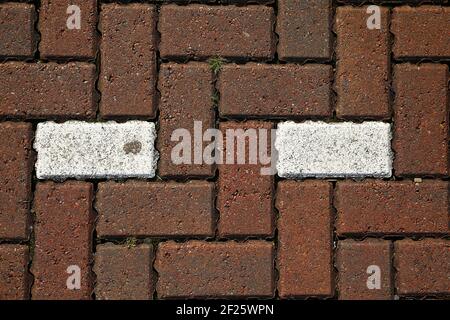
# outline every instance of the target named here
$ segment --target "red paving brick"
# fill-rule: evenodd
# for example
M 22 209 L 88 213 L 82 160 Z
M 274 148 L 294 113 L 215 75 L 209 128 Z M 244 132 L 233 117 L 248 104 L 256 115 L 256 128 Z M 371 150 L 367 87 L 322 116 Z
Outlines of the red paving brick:
M 448 113 L 449 99 L 448 87 L 449 81 L 449 74 L 447 65 L 433 64 L 414 65 L 410 64 L 399 64 L 394 67 L 394 89 L 396 93 L 394 107 L 394 119 L 395 123 L 393 145 L 395 156 L 394 168 L 397 175 L 408 175 L 412 176 L 429 175 L 448 175 L 449 171 L 448 139 L 449 129 Z
M 450 240 L 428 239 L 416 241 L 407 239 L 395 242 L 395 267 L 397 271 L 396 276 L 396 288 L 399 295 L 407 296 L 448 294 L 450 291 Z
M 272 175 L 262 175 L 261 170 L 269 165 L 254 164 L 238 165 L 237 153 L 240 148 L 239 141 L 245 142 L 245 154 L 246 158 L 250 157 L 251 152 L 262 152 L 270 157 L 270 131 L 273 127 L 272 123 L 266 122 L 251 121 L 243 123 L 233 122 L 227 122 L 219 125 L 224 137 L 224 148 L 223 157 L 234 157 L 234 165 L 226 163 L 219 166 L 217 205 L 220 216 L 218 228 L 219 237 L 246 236 L 270 236 L 274 233 L 273 190 L 274 179 Z M 262 151 L 262 145 L 256 149 L 249 149 L 249 142 L 252 138 L 260 140 L 265 139 L 267 147 Z M 230 135 L 228 140 L 226 131 L 230 129 L 235 130 L 241 129 L 242 140 Z M 234 153 L 231 148 L 227 149 L 228 143 L 234 145 Z M 266 136 L 258 129 L 269 130 Z M 248 134 L 251 138 L 245 138 L 244 134 Z
M 279 37 L 278 48 L 278 52 L 280 60 L 287 61 L 293 61 L 305 59 L 322 60 L 327 60 L 331 59 L 332 45 L 331 31 L 332 11 L 331 0 L 278 0 L 278 7 L 277 26 L 276 30 Z
M 97 0 L 42 0 L 39 13 L 39 30 L 41 37 L 39 48 L 41 57 L 48 59 L 69 58 L 90 59 L 94 59 L 97 53 L 98 47 L 98 40 L 96 28 L 98 19 L 97 12 Z M 68 6 L 77 6 L 80 11 L 80 28 L 73 28 L 74 11 Z
M 29 254 L 28 246 L 24 245 L 4 244 L 0 244 L 0 300 L 21 300 L 28 299 L 29 295 L 29 287 L 31 283 L 31 278 L 28 272 Z
M 99 236 L 161 236 L 165 237 L 178 236 L 201 236 L 205 237 L 213 235 L 214 207 L 214 184 L 207 182 L 198 182 L 192 181 L 188 183 L 130 181 L 123 183 L 110 182 L 100 183 L 96 199 L 96 206 L 99 216 L 96 230 Z
M 154 275 L 151 269 L 153 261 L 153 246 L 144 244 L 136 246 L 116 245 L 110 243 L 98 245 L 95 257 L 94 271 L 96 275 L 96 286 L 95 290 L 96 298 L 100 300 L 145 300 L 152 299 L 154 288 Z
M 30 212 L 30 205 L 32 197 L 31 183 L 32 163 L 31 145 L 33 136 L 32 125 L 28 123 L 22 123 L 4 122 L 0 124 L 0 189 L 0 239 L 24 239 L 28 238 L 29 232 Z
M 34 281 L 32 291 L 32 298 L 37 300 L 48 299 L 52 300 L 57 299 L 90 299 L 93 289 L 93 276 L 91 271 L 92 253 L 92 239 L 94 227 L 94 216 L 92 208 L 93 194 L 93 187 L 92 183 L 71 181 L 63 183 L 44 182 L 37 185 L 34 202 L 34 210 L 36 215 L 35 232 L 35 245 L 31 271 L 34 276 Z M 66 271 L 72 266 L 78 266 L 80 273 L 80 289 L 69 289 L 67 284 L 68 278 L 71 274 Z
M 344 6 L 337 9 L 335 29 L 337 35 L 336 54 L 336 113 L 339 118 L 371 118 L 384 119 L 389 118 L 389 63 L 390 59 L 389 46 L 389 8 L 381 8 L 381 29 L 367 29 L 367 6 L 357 7 Z
M 183 243 L 171 242 L 159 244 L 156 256 L 155 266 L 159 277 L 157 287 L 158 297 L 163 298 L 204 297 L 271 297 L 274 293 L 274 271 L 273 256 L 274 248 L 273 243 L 262 241 L 253 241 L 241 243 L 233 242 L 221 242 L 217 243 L 194 241 Z
M 447 1 L 290 0 L 175 1 L 171 3 L 154 1 L 58 0 L 1 2 L 0 16 L 0 299 L 171 299 L 178 298 L 341 299 L 450 299 L 449 234 L 449 114 L 450 8 Z M 346 122 L 345 129 L 366 121 L 385 121 L 393 139 L 386 146 L 387 173 L 384 179 L 363 178 L 356 180 L 333 176 L 329 179 L 310 178 L 298 181 L 260 173 L 263 166 L 258 158 L 256 164 L 230 164 L 226 158 L 226 136 L 214 136 L 209 129 L 246 128 L 280 128 L 284 121 L 305 121 Z M 153 178 L 136 179 L 119 172 L 117 180 L 112 178 L 53 181 L 36 177 L 35 163 L 53 148 L 33 150 L 33 140 L 42 137 L 41 129 L 47 121 L 65 122 L 71 120 L 94 122 L 148 121 L 155 124 L 156 173 Z M 100 140 L 104 150 L 95 146 L 85 154 L 116 162 L 115 131 L 110 138 Z M 80 6 L 81 30 L 67 28 L 69 5 Z M 136 160 L 136 168 L 147 161 L 126 143 L 124 163 Z M 348 152 L 347 160 L 377 157 L 356 138 L 354 146 L 362 146 L 358 155 Z M 373 13 L 369 6 L 375 3 L 380 6 L 380 29 L 367 28 Z M 312 150 L 323 156 L 306 160 L 341 165 L 325 150 Z M 333 138 L 345 150 L 356 150 L 345 134 Z M 204 162 L 210 152 L 225 155 L 225 163 Z M 315 134 L 305 138 L 322 149 L 323 137 Z M 75 265 L 81 269 L 81 289 L 69 290 L 77 282 Z M 379 266 L 381 289 L 368 289 L 377 276 Z M 296 153 L 291 159 L 283 159 L 284 166 L 296 167 Z M 175 164 L 173 155 L 184 156 L 187 163 Z M 189 150 L 180 148 L 182 139 L 192 142 Z M 87 141 L 67 148 L 83 148 L 94 144 Z M 69 137 L 54 135 L 58 141 Z
M 35 64 L 19 62 L 9 62 L 0 65 L 0 95 L 2 99 L 0 106 L 0 115 L 22 119 L 43 119 L 66 118 L 87 119 L 95 117 L 97 107 L 95 91 L 95 65 L 86 63 L 78 63 L 72 62 L 67 64 L 47 63 L 41 63 Z
M 337 286 L 339 294 L 339 299 L 346 300 L 385 300 L 392 299 L 393 295 L 392 270 L 391 262 L 392 252 L 390 241 L 375 239 L 367 239 L 363 241 L 346 240 L 338 242 L 336 261 L 336 266 L 338 273 L 338 279 Z
M 101 46 L 101 69 L 99 77 L 99 89 L 102 94 L 100 106 L 100 113 L 103 118 L 124 117 L 154 117 L 156 113 L 156 103 L 157 97 L 156 88 L 156 43 L 157 39 L 156 28 L 157 15 L 154 6 L 143 4 L 120 5 L 114 4 L 106 4 L 101 7 L 100 22 L 102 35 Z
M 168 63 L 162 65 L 159 76 L 158 87 L 161 94 L 159 109 L 159 116 L 160 126 L 157 147 L 160 152 L 159 175 L 163 177 L 180 177 L 199 176 L 206 177 L 214 175 L 214 166 L 198 162 L 193 151 L 189 156 L 180 151 L 175 154 L 186 159 L 188 163 L 175 164 L 172 160 L 172 150 L 184 139 L 191 142 L 194 147 L 196 134 L 203 138 L 204 131 L 215 126 L 215 114 L 212 101 L 213 87 L 213 76 L 208 64 L 192 62 L 187 64 Z M 173 133 L 178 129 L 186 129 L 190 137 L 183 137 Z M 209 142 L 198 142 L 198 146 L 206 147 Z M 200 125 L 196 132 L 194 122 L 198 121 Z
M 280 297 L 330 296 L 334 294 L 333 284 L 332 251 L 332 208 L 331 204 L 332 190 L 331 182 L 319 181 L 298 182 L 294 181 L 283 181 L 278 184 L 277 191 L 276 206 L 279 212 L 278 225 L 278 251 L 277 264 L 279 272 L 278 290 Z
M 31 58 L 33 57 L 36 49 L 37 39 L 37 34 L 34 29 L 34 25 L 36 20 L 36 13 L 34 5 L 29 4 L 11 3 L 0 4 L 0 33 L 2 36 L 0 43 L 0 56 L 26 57 Z
M 337 211 L 336 227 L 338 234 L 358 234 L 362 235 L 371 234 L 449 234 L 448 215 L 449 184 L 445 181 L 433 180 L 416 183 L 412 181 L 390 181 L 369 180 L 361 182 L 346 181 L 337 183 L 334 205 Z
M 441 58 L 450 58 L 449 28 L 450 22 L 450 7 L 428 6 L 415 7 L 403 6 L 393 9 L 391 31 L 394 37 L 393 51 L 395 58 L 411 58 L 418 57 Z
M 226 65 L 220 73 L 218 87 L 220 94 L 220 102 L 219 107 L 220 115 L 224 117 L 263 117 L 267 118 L 278 117 L 326 117 L 332 115 L 332 107 L 331 103 L 332 95 L 331 87 L 332 71 L 331 67 L 326 65 L 306 65 L 302 66 L 293 64 L 279 65 L 271 65 L 250 63 L 243 65 Z
M 200 58 L 219 56 L 231 58 L 250 58 L 266 60 L 273 58 L 275 51 L 275 35 L 273 31 L 275 16 L 272 8 L 264 6 L 247 6 L 243 7 L 231 6 L 209 6 L 193 4 L 188 6 L 168 5 L 162 5 L 158 27 L 161 34 L 160 53 L 163 58 L 193 57 Z

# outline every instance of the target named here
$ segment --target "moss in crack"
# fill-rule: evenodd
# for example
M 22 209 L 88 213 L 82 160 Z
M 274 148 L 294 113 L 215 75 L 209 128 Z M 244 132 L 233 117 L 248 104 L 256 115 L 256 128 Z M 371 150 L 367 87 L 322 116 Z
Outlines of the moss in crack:
M 133 237 L 128 237 L 130 238 L 125 239 L 123 243 L 125 245 L 129 248 L 133 248 L 136 247 L 137 243 L 137 239 Z
M 214 57 L 213 57 L 208 60 L 208 63 L 214 75 L 217 76 L 220 71 L 221 70 L 223 65 L 225 62 L 226 61 L 222 58 L 218 56 Z
M 219 93 L 216 91 L 214 91 L 211 97 L 211 102 L 213 106 L 214 109 L 217 110 L 219 105 L 219 98 L 220 100 Z

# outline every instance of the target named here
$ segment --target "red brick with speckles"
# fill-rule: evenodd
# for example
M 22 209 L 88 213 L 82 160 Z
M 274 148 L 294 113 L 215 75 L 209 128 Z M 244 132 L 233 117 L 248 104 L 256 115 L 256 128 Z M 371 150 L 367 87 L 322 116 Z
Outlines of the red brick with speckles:
M 92 238 L 94 227 L 94 216 L 92 208 L 93 194 L 93 184 L 86 182 L 71 181 L 62 183 L 47 182 L 39 183 L 36 188 L 34 203 L 34 209 L 36 214 L 35 231 L 35 246 L 31 269 L 34 279 L 32 290 L 32 298 L 39 300 L 71 299 L 80 300 L 90 299 L 93 291 L 93 276 L 91 271 L 92 255 Z M 67 281 L 70 274 L 66 272 L 70 266 L 79 266 L 80 274 L 80 289 L 72 290 L 68 288 Z
M 42 0 L 39 12 L 39 24 L 38 26 L 41 37 L 39 47 L 41 57 L 48 59 L 68 59 L 72 58 L 93 60 L 96 56 L 98 48 L 98 37 L 96 29 L 98 20 L 97 9 L 97 0 Z M 72 26 L 77 16 L 76 8 L 72 8 L 69 6 L 76 6 L 79 8 L 80 28 L 69 28 L 68 25 Z
M 343 6 L 336 9 L 336 17 L 335 30 L 337 35 L 336 54 L 336 79 L 335 83 L 336 93 L 336 113 L 339 118 L 361 118 L 388 119 L 390 115 L 390 96 L 389 87 L 390 83 L 389 20 L 389 9 L 385 7 L 380 7 L 381 21 L 380 29 L 368 29 L 367 20 L 370 16 L 367 12 L 367 6 L 359 7 Z
M 433 296 L 441 294 L 450 294 L 450 241 L 442 239 L 425 239 L 418 241 L 406 240 L 395 241 L 395 253 L 394 258 L 396 271 L 396 286 L 398 294 L 404 296 Z
M 36 19 L 36 13 L 34 5 L 30 4 L 12 3 L 0 4 L 0 34 L 2 38 L 0 42 L 0 56 L 8 56 L 32 58 L 36 50 L 37 38 L 38 38 L 34 26 Z
M 52 63 L 39 63 L 7 62 L 0 65 L 0 94 L 2 98 L 0 106 L 0 116 L 4 116 L 17 119 L 91 119 L 95 117 L 97 108 L 97 95 L 95 89 L 96 69 L 95 64 L 74 62 L 64 64 Z
M 95 295 L 97 300 L 148 300 L 153 298 L 155 277 L 152 269 L 153 259 L 153 245 L 143 244 L 135 246 L 119 245 L 115 245 L 111 243 L 96 246 L 94 270 L 96 277 Z
M 381 236 L 389 234 L 394 235 L 417 234 L 448 234 L 449 185 L 447 181 L 433 180 L 425 180 L 419 184 L 409 180 L 401 181 L 365 180 L 360 182 L 348 181 L 339 181 L 336 187 L 334 204 L 337 211 L 336 229 L 339 235 L 360 235 L 375 234 Z
M 159 298 L 195 298 L 218 297 L 222 298 L 231 297 L 270 297 L 274 295 L 275 280 L 274 267 L 274 246 L 272 242 L 258 241 L 250 241 L 242 243 L 232 242 L 216 242 L 190 241 L 186 243 L 177 243 L 170 241 L 159 244 L 156 257 L 155 268 L 158 273 L 157 293 Z
M 27 239 L 30 231 L 29 226 L 31 218 L 30 213 L 30 205 L 32 197 L 31 189 L 33 158 L 31 150 L 31 146 L 33 137 L 32 126 L 30 123 L 15 122 L 4 122 L 0 124 L 0 239 Z
M 265 60 L 272 59 L 275 53 L 275 35 L 272 29 L 276 18 L 272 7 L 264 6 L 236 6 L 232 5 L 226 6 L 211 6 L 195 4 L 184 6 L 171 4 L 161 6 L 158 27 L 161 36 L 160 51 L 162 58 L 181 58 L 185 57 L 200 58 L 206 58 L 214 56 L 219 56 L 227 58 L 249 58 Z
M 332 209 L 331 205 L 332 191 L 332 184 L 324 181 L 309 181 L 305 182 L 289 181 L 283 181 L 278 184 L 277 191 L 276 206 L 279 212 L 278 225 L 278 252 L 277 263 L 279 272 L 278 291 L 281 298 L 312 296 L 332 296 L 334 292 L 332 258 Z
M 348 239 L 338 242 L 336 258 L 336 266 L 338 273 L 338 280 L 337 284 L 339 295 L 339 299 L 344 300 L 387 300 L 392 299 L 393 295 L 392 270 L 391 262 L 392 254 L 392 246 L 390 241 L 378 239 L 366 239 L 362 241 L 357 241 Z M 376 287 L 379 278 L 379 288 Z
M 449 93 L 448 89 L 449 81 L 448 65 L 440 64 L 423 64 L 419 65 L 407 64 L 397 64 L 394 69 L 394 88 L 395 92 L 394 113 L 394 130 L 392 146 L 395 152 L 394 167 L 396 175 L 405 176 L 448 175 L 449 171 L 449 152 L 448 145 L 449 123 L 448 119 Z
M 0 244 L 0 300 L 21 300 L 28 299 L 29 295 L 29 287 L 31 284 L 31 278 L 28 272 L 29 255 L 29 251 L 28 247 L 24 245 L 6 244 Z
M 259 155 L 266 155 L 270 157 L 271 151 L 271 130 L 274 126 L 269 122 L 248 121 L 250 122 L 228 122 L 220 124 L 220 129 L 224 138 L 224 146 L 223 155 L 225 164 L 219 166 L 217 205 L 220 215 L 218 231 L 220 237 L 271 236 L 274 231 L 274 214 L 273 210 L 274 186 L 274 179 L 273 175 L 264 174 L 263 168 L 270 169 L 270 164 L 261 164 L 262 157 Z M 245 143 L 245 154 L 240 151 L 239 156 L 245 156 L 246 164 L 237 164 L 237 152 L 241 149 L 240 142 Z M 241 138 L 229 135 L 227 139 L 227 130 L 240 130 L 242 134 Z M 257 152 L 255 164 L 249 164 L 250 152 Z M 234 164 L 225 161 L 227 157 L 234 158 Z M 227 143 L 234 145 L 234 152 L 227 147 Z M 261 139 L 265 139 L 266 147 L 262 150 L 263 144 Z M 260 145 L 255 149 L 255 140 Z M 253 144 L 250 149 L 249 144 L 251 140 Z M 261 130 L 266 130 L 266 136 Z M 245 138 L 246 133 L 250 138 Z M 238 134 L 238 131 L 232 132 Z

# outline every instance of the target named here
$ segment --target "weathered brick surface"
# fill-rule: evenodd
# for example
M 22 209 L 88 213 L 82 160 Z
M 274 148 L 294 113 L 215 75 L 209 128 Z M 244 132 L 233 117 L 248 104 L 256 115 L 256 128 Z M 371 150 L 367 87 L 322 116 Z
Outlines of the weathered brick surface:
M 449 95 L 448 91 L 449 77 L 448 66 L 440 64 L 424 64 L 420 65 L 406 64 L 397 64 L 394 69 L 394 88 L 395 92 L 394 115 L 394 133 L 393 146 L 395 153 L 394 169 L 397 175 L 429 175 L 433 174 L 448 175 L 449 171 L 448 130 L 448 117 Z
M 389 8 L 381 7 L 381 29 L 370 30 L 367 26 L 367 7 L 355 7 L 345 6 L 337 8 L 336 15 L 335 31 L 337 35 L 336 56 L 336 93 L 337 97 L 336 108 L 337 116 L 342 118 L 353 117 L 379 118 L 384 119 L 389 117 L 389 63 L 390 59 L 389 46 Z
M 153 258 L 153 246 L 145 244 L 134 247 L 128 247 L 125 245 L 115 245 L 111 243 L 101 245 L 97 246 L 95 257 L 94 271 L 96 275 L 96 285 L 95 289 L 96 299 L 103 300 L 145 300 L 152 299 L 154 288 L 154 278 L 152 268 Z
M 392 18 L 391 30 L 394 36 L 393 54 L 397 58 L 431 57 L 438 58 L 450 57 L 449 24 L 450 26 L 450 8 L 439 6 L 423 6 L 417 7 L 401 6 L 403 7 L 394 8 Z
M 411 181 L 392 181 L 369 180 L 360 182 L 346 181 L 336 183 L 335 206 L 337 210 L 337 219 L 336 226 L 338 234 L 376 234 L 380 235 L 389 234 L 448 234 L 448 210 L 449 186 L 448 182 L 436 180 L 425 180 L 421 183 L 415 183 Z
M 219 235 L 223 237 L 244 236 L 271 236 L 274 230 L 273 195 L 273 186 L 274 180 L 273 175 L 265 175 L 261 173 L 261 168 L 270 168 L 270 163 L 261 165 L 261 158 L 258 154 L 270 155 L 270 134 L 274 124 L 267 122 L 250 121 L 245 123 L 231 122 L 225 122 L 220 125 L 220 129 L 224 138 L 224 164 L 218 166 L 219 175 L 218 186 L 217 207 L 220 214 L 218 229 Z M 227 130 L 241 130 L 242 137 L 227 136 Z M 257 152 L 257 164 L 249 164 L 249 158 L 252 152 Z M 241 157 L 245 156 L 246 164 L 239 164 L 237 160 L 238 152 Z M 234 157 L 233 165 L 227 161 L 226 157 Z M 266 147 L 262 150 L 261 139 L 266 140 Z M 245 143 L 245 149 L 241 149 L 240 143 Z M 245 138 L 245 133 L 254 138 Z M 234 149 L 228 148 L 228 144 L 232 144 Z M 265 135 L 259 129 L 267 130 Z M 253 147 L 248 147 L 251 141 Z M 237 150 L 246 150 L 244 153 Z M 239 135 L 238 131 L 233 132 Z
M 96 198 L 96 207 L 99 215 L 96 231 L 102 237 L 109 236 L 212 236 L 214 216 L 213 207 L 214 197 L 213 193 L 214 187 L 212 183 L 206 182 L 193 182 L 186 183 L 130 181 L 122 183 L 110 182 L 100 183 Z
M 390 241 L 375 239 L 367 239 L 363 241 L 346 240 L 338 242 L 336 261 L 336 266 L 338 273 L 338 280 L 337 284 L 339 295 L 339 299 L 346 300 L 383 300 L 392 299 L 393 292 L 391 259 L 392 254 Z M 371 269 L 375 266 L 379 268 L 380 284 L 379 288 L 368 287 L 368 280 L 372 275 L 376 276 Z
M 187 0 L 155 1 L 9 0 L 0 3 L 0 299 L 137 299 L 206 298 L 345 299 L 450 298 L 449 236 L 449 122 L 450 0 Z M 236 163 L 226 129 L 272 129 L 276 127 L 276 162 L 259 149 L 255 164 L 244 143 L 254 139 L 258 148 L 268 149 L 270 136 L 256 130 L 257 138 L 245 138 L 233 147 L 244 147 L 245 163 Z M 81 9 L 81 30 L 69 30 L 67 22 L 74 18 L 67 9 L 73 4 Z M 70 290 L 69 266 L 81 267 L 81 290 Z M 374 16 L 372 4 L 381 9 L 381 28 L 369 28 Z M 381 289 L 369 289 L 375 277 L 373 265 L 381 268 Z M 182 142 L 192 142 L 184 149 Z
M 33 57 L 36 49 L 37 37 L 34 27 L 36 16 L 34 5 L 29 4 L 11 3 L 0 4 L 0 32 L 1 36 L 0 47 L 0 56 Z
M 345 122 L 338 122 L 330 123 L 315 121 L 306 121 L 301 123 L 289 122 L 278 123 L 275 143 L 275 147 L 278 152 L 277 169 L 277 174 L 281 177 L 292 179 L 310 177 L 323 178 L 350 177 L 357 178 L 366 177 L 389 178 L 392 174 L 391 125 L 383 122 L 365 122 L 361 123 Z
M 155 124 L 151 122 L 139 121 L 129 121 L 125 123 L 105 122 L 68 121 L 63 123 L 56 123 L 52 121 L 37 124 L 34 147 L 37 152 L 36 169 L 36 178 L 41 179 L 49 179 L 60 180 L 70 178 L 82 179 L 115 178 L 153 178 L 155 174 L 158 155 L 154 147 L 156 136 Z
M 37 63 L 9 62 L 0 65 L 0 97 L 2 97 L 0 107 L 0 116 L 31 119 L 75 118 L 91 118 L 95 116 L 96 108 L 95 79 L 95 65 L 86 63 L 70 63 L 66 64 L 48 63 Z
M 159 244 L 156 256 L 155 267 L 158 273 L 157 293 L 160 298 L 229 297 L 272 297 L 274 293 L 274 271 L 273 254 L 274 248 L 273 243 L 262 241 L 251 241 L 242 243 L 232 242 L 221 242 L 213 243 L 209 242 L 193 241 L 185 243 L 176 243 L 171 241 Z
M 219 55 L 228 58 L 249 58 L 270 60 L 275 54 L 275 36 L 273 30 L 275 16 L 272 8 L 264 6 L 247 6 L 243 7 L 231 6 L 209 6 L 193 4 L 188 6 L 166 5 L 161 7 L 158 29 L 161 34 L 160 53 L 163 58 L 173 58 L 186 57 L 202 58 Z
M 0 300 L 20 300 L 27 299 L 29 295 L 30 276 L 28 272 L 29 251 L 27 246 L 21 245 L 2 244 L 0 247 Z
M 31 192 L 32 158 L 31 151 L 32 129 L 32 125 L 28 123 L 22 123 L 4 122 L 0 124 L 0 239 L 25 239 L 29 236 L 29 231 Z
M 450 293 L 450 240 L 428 239 L 418 241 L 408 240 L 395 241 L 395 254 L 396 282 L 397 294 L 406 296 L 448 294 Z
M 93 187 L 91 183 L 70 181 L 63 183 L 55 183 L 51 182 L 39 183 L 36 188 L 34 203 L 34 210 L 36 214 L 35 231 L 35 246 L 31 272 L 35 276 L 32 290 L 32 299 L 47 299 L 90 299 L 93 288 L 93 279 L 91 271 L 92 253 L 92 238 L 94 218 L 91 206 L 93 199 Z M 67 280 L 70 275 L 66 269 L 71 266 L 79 266 L 81 274 L 80 290 L 72 290 L 67 288 Z
M 275 65 L 250 63 L 243 65 L 232 64 L 224 66 L 219 78 L 218 87 L 220 94 L 220 101 L 219 110 L 222 117 L 230 117 L 254 116 L 270 118 L 277 117 L 326 117 L 332 115 L 331 100 L 331 86 L 332 70 L 330 66 L 324 65 L 297 65 L 293 64 Z
M 279 59 L 287 61 L 293 61 L 306 58 L 321 60 L 330 60 L 332 43 L 331 38 L 331 19 L 332 8 L 330 0 L 280 0 L 278 3 L 277 26 L 276 30 L 279 37 L 278 48 Z
M 195 159 L 194 138 L 197 134 L 198 147 L 205 148 L 210 142 L 201 143 L 204 131 L 215 126 L 214 119 L 215 114 L 212 101 L 213 89 L 213 76 L 208 64 L 193 62 L 187 64 L 166 63 L 162 65 L 159 75 L 158 87 L 161 94 L 159 109 L 159 120 L 160 128 L 158 134 L 158 140 L 157 147 L 160 152 L 159 175 L 165 177 L 175 177 L 200 176 L 205 177 L 214 175 L 214 166 L 206 164 L 200 159 Z M 180 151 L 175 153 L 176 156 L 185 157 L 187 161 L 183 163 L 175 162 L 172 156 L 173 149 L 182 141 L 191 141 L 190 156 Z M 187 129 L 190 136 L 182 137 L 174 133 L 178 129 Z M 195 121 L 200 122 L 196 132 L 195 128 Z
M 97 0 L 42 0 L 39 13 L 39 29 L 41 36 L 39 47 L 41 57 L 48 59 L 61 58 L 71 58 L 94 59 L 97 53 L 98 43 L 96 30 L 97 24 Z M 73 21 L 72 9 L 67 14 L 70 5 L 77 5 L 80 9 L 80 29 L 68 29 L 68 20 Z
M 279 212 L 278 225 L 278 251 L 277 264 L 279 272 L 278 291 L 281 298 L 309 296 L 330 296 L 334 295 L 333 280 L 332 253 L 332 214 L 331 207 L 332 187 L 331 183 L 320 181 L 297 182 L 293 181 L 285 181 L 278 183 L 277 189 L 276 206 Z
M 118 117 L 154 117 L 156 113 L 156 44 L 157 38 L 156 27 L 157 14 L 154 6 L 145 4 L 120 5 L 116 4 L 106 4 L 101 7 L 100 23 L 102 35 L 101 46 L 101 71 L 99 79 L 99 88 L 102 93 L 100 108 L 101 116 L 105 118 Z

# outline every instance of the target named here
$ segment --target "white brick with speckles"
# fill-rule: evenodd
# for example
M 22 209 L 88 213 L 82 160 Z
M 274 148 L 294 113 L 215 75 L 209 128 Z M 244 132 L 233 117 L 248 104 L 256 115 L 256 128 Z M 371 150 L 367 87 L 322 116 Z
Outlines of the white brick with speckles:
M 292 178 L 314 177 L 321 178 L 346 177 L 360 178 L 365 177 L 390 177 L 392 173 L 393 154 L 391 150 L 391 124 L 380 122 L 364 122 L 359 124 L 350 122 L 336 123 L 329 123 L 308 121 L 303 123 L 285 122 L 278 125 L 275 146 L 279 154 L 277 169 L 279 177 Z
M 155 176 L 158 154 L 154 146 L 156 132 L 154 123 L 142 121 L 129 121 L 125 123 L 108 122 L 100 123 L 93 123 L 78 121 L 69 121 L 64 123 L 47 122 L 38 124 L 34 146 L 37 152 L 36 173 L 38 179 L 52 179 L 59 180 L 67 178 L 127 178 L 131 177 L 150 178 Z

